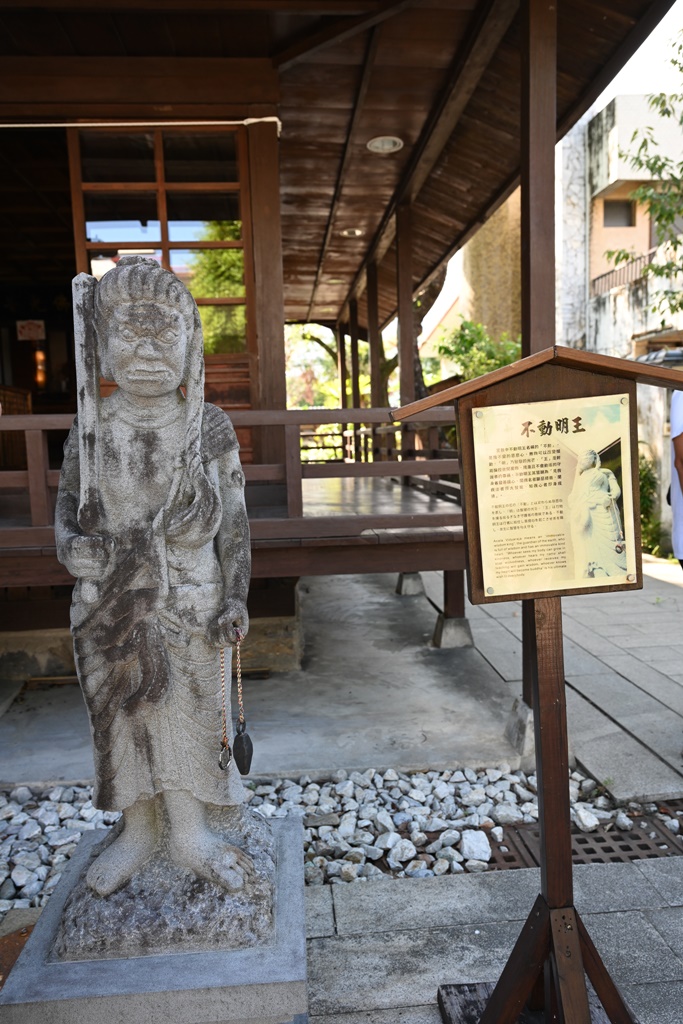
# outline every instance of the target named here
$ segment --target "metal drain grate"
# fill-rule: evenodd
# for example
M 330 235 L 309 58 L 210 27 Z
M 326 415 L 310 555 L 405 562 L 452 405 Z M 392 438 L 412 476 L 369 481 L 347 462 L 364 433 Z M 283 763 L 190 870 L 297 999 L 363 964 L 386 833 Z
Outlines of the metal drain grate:
M 489 833 L 489 840 L 492 850 L 492 854 L 489 863 L 489 870 L 499 870 L 534 867 L 538 866 L 538 862 L 514 830 L 510 829 L 505 831 L 503 840 L 498 844 Z
M 683 846 L 680 840 L 667 830 L 655 819 L 649 817 L 639 818 L 639 825 L 628 831 L 607 830 L 601 827 L 590 834 L 572 830 L 572 860 L 575 865 L 598 863 L 621 863 L 641 860 L 683 855 Z M 540 829 L 536 826 L 522 827 L 514 829 L 519 844 L 524 846 L 536 866 L 540 863 Z

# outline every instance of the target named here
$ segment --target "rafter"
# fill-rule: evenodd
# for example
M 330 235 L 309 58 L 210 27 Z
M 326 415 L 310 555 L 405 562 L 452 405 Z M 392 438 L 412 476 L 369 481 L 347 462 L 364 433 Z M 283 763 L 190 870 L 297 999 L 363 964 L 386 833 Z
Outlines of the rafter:
M 375 60 L 380 30 L 375 27 L 370 31 L 362 70 L 351 118 L 349 124 L 329 215 L 317 265 L 316 277 L 311 294 L 308 314 L 311 318 L 317 290 L 323 271 L 323 265 L 332 236 L 332 232 L 350 158 L 352 144 L 356 130 L 364 105 Z
M 676 0 L 657 0 L 634 27 L 621 46 L 605 64 L 576 104 L 557 121 L 557 142 L 563 137 L 593 104 L 608 85 L 638 49 L 671 7 Z M 481 227 L 503 204 L 519 185 L 519 169 L 506 179 L 490 201 L 452 246 L 438 255 L 430 269 L 416 285 L 416 292 L 427 286 L 439 271 L 440 267 L 471 239 Z
M 395 213 L 400 203 L 414 201 L 431 173 L 500 43 L 517 13 L 520 0 L 491 0 L 476 20 L 467 40 L 456 56 L 447 84 L 429 115 L 415 148 L 351 286 L 345 304 L 352 296 L 360 294 L 367 266 L 370 261 L 380 262 L 395 237 Z
M 304 59 L 329 47 L 345 41 L 361 32 L 365 31 L 398 14 L 403 10 L 422 1 L 420 0 L 380 0 L 374 11 L 355 17 L 341 18 L 303 37 L 291 45 L 273 55 L 272 60 L 274 66 L 283 71 Z

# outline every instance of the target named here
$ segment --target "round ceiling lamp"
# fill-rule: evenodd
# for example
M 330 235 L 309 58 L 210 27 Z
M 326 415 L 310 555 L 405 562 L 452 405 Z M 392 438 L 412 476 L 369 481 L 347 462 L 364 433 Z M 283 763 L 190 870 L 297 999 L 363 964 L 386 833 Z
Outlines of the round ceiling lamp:
M 339 234 L 344 237 L 349 238 L 357 238 L 362 237 L 365 233 L 363 229 L 359 228 L 345 228 L 340 230 Z
M 404 145 L 403 140 L 396 136 L 388 135 L 381 135 L 370 139 L 366 144 L 367 149 L 373 153 L 383 155 L 395 153 L 402 149 Z

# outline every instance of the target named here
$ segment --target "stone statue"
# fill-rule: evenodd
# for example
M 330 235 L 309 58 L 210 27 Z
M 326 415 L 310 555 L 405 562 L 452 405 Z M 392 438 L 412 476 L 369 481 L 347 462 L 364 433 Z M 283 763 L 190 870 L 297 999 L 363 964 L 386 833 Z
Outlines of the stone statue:
M 195 302 L 181 281 L 150 258 L 125 257 L 98 282 L 84 274 L 75 280 L 76 345 L 79 374 L 79 415 L 67 440 L 56 511 L 57 557 L 76 578 L 71 615 L 77 671 L 90 718 L 96 764 L 95 806 L 123 812 L 123 829 L 91 864 L 86 877 L 91 891 L 105 898 L 129 882 L 158 848 L 163 832 L 169 857 L 178 867 L 233 893 L 253 879 L 253 859 L 212 827 L 213 810 L 242 804 L 245 793 L 234 761 L 221 771 L 221 689 L 218 650 L 248 631 L 246 602 L 250 573 L 250 543 L 237 438 L 225 412 L 203 401 L 204 366 L 201 324 Z M 119 385 L 109 398 L 99 401 L 99 373 Z M 226 650 L 227 700 L 231 671 Z
M 613 471 L 601 468 L 600 456 L 593 450 L 586 450 L 578 458 L 575 480 L 569 499 L 571 530 L 575 561 L 575 574 L 577 578 L 591 578 L 626 575 L 627 570 L 626 546 L 617 502 L 621 494 L 621 490 Z

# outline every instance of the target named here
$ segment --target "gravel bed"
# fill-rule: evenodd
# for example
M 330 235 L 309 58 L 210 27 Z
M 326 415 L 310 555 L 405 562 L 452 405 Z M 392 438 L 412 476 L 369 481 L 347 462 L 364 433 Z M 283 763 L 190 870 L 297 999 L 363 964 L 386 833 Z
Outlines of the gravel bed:
M 266 818 L 301 815 L 304 823 L 304 871 L 307 885 L 360 882 L 395 877 L 422 877 L 488 870 L 493 842 L 504 851 L 504 827 L 538 821 L 537 778 L 502 763 L 495 768 L 431 771 L 408 774 L 396 770 L 338 771 L 316 782 L 309 777 L 274 779 L 262 783 L 246 781 L 250 805 Z M 118 813 L 98 811 L 91 803 L 92 788 L 85 786 L 59 786 L 46 790 L 21 786 L 0 793 L 0 917 L 11 909 L 44 906 L 84 831 L 109 828 L 119 818 Z M 603 826 L 629 831 L 642 814 L 655 814 L 675 837 L 680 835 L 683 810 L 669 816 L 654 804 L 617 806 L 595 780 L 575 770 L 569 780 L 572 821 L 585 833 Z

